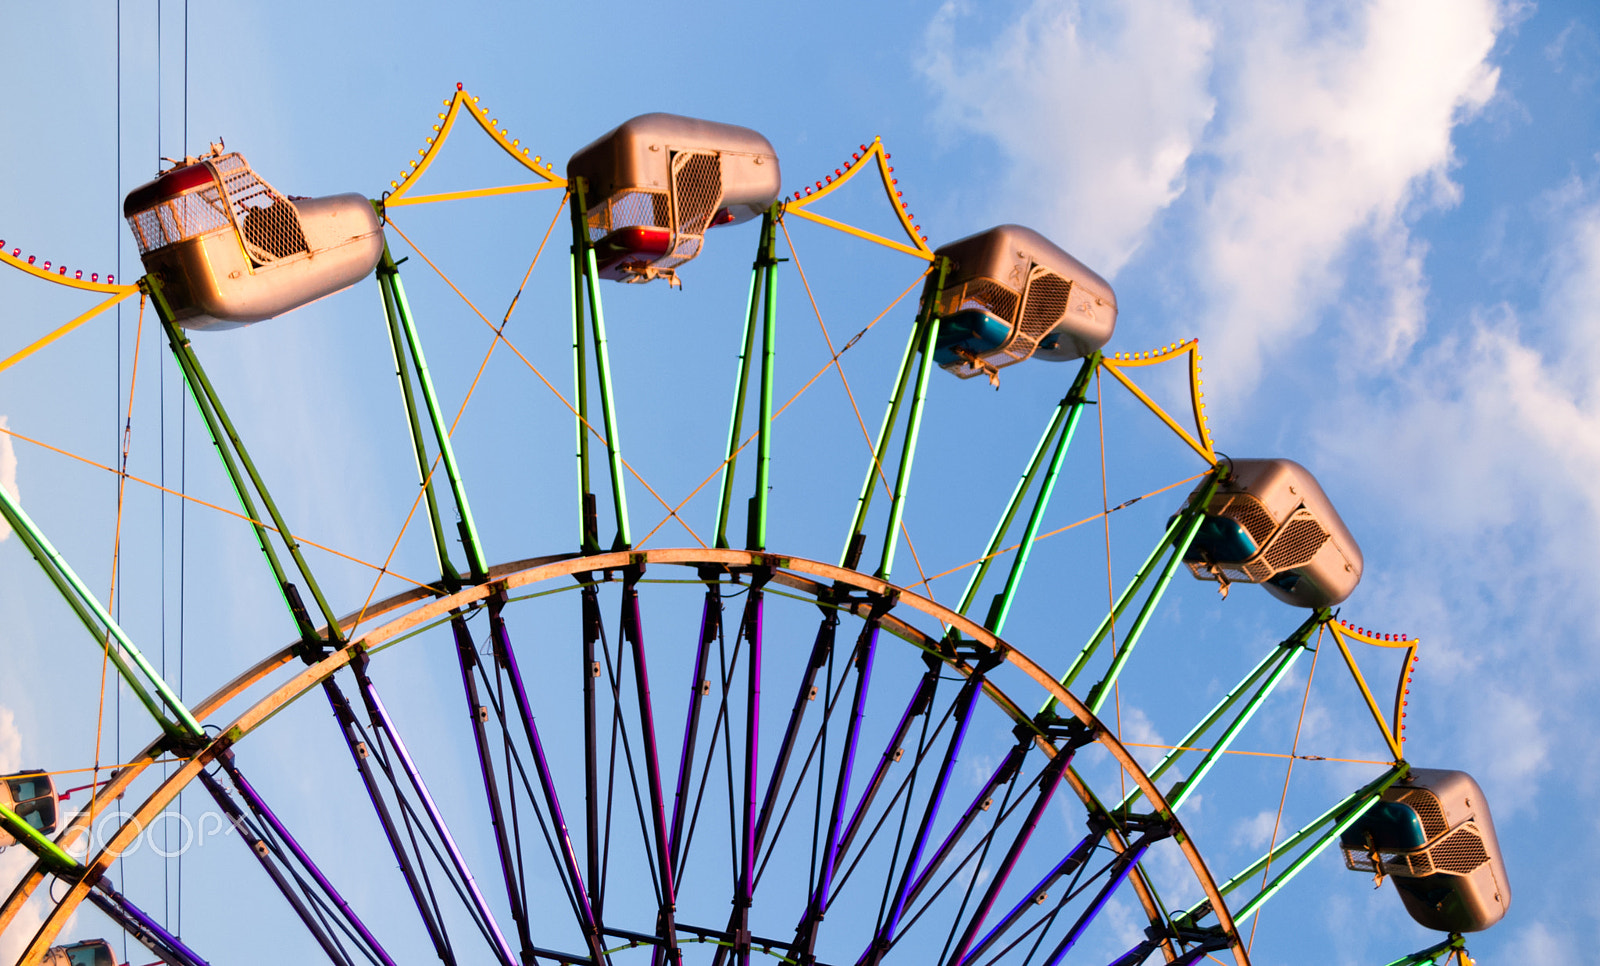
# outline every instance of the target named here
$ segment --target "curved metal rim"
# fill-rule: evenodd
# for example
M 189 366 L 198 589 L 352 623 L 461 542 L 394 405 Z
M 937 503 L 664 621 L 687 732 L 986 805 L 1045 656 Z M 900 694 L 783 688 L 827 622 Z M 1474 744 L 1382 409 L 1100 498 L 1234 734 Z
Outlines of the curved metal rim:
M 721 566 L 730 570 L 763 567 L 774 568 L 773 582 L 808 592 L 827 581 L 879 596 L 895 595 L 899 602 L 959 631 L 1032 679 L 1069 710 L 1133 780 L 1162 819 L 1171 823 L 1173 834 L 1218 919 L 1237 966 L 1249 966 L 1250 960 L 1227 906 L 1204 859 L 1158 789 L 1119 740 L 1075 696 L 1030 658 L 980 625 L 930 599 L 868 575 L 811 559 L 732 549 L 666 548 L 582 556 L 570 555 L 534 558 L 493 568 L 488 581 L 430 601 L 356 637 L 286 681 L 238 715 L 217 738 L 183 764 L 144 800 L 110 840 L 85 863 L 87 873 L 58 901 L 23 953 L 23 964 L 40 959 L 91 888 L 150 819 L 166 807 L 212 761 L 304 693 L 349 663 L 354 654 L 374 648 L 462 607 L 553 578 L 647 564 Z M 199 716 L 209 716 L 294 657 L 287 646 L 240 675 L 194 709 Z M 150 765 L 154 746 L 146 748 L 139 762 L 119 771 L 101 798 L 109 802 Z M 5 916 L 12 916 L 44 876 L 37 863 L 4 906 Z M 428 595 L 426 589 L 414 588 L 367 610 L 366 617 L 389 614 Z M 76 815 L 56 841 L 74 845 L 95 816 L 87 808 Z M 1032 719 L 988 680 L 982 690 L 1019 723 Z M 1088 809 L 1105 811 L 1073 769 L 1067 769 L 1069 783 Z M 1160 921 L 1146 882 L 1139 877 L 1130 877 L 1147 914 Z M 885 619 L 885 627 L 898 636 L 926 636 L 902 621 Z M 1036 739 L 1044 753 L 1053 757 L 1057 749 L 1042 737 Z M 1127 845 L 1119 834 L 1111 840 L 1119 852 Z M 962 673 L 971 670 L 958 663 L 950 666 Z M 348 628 L 354 619 L 339 622 Z

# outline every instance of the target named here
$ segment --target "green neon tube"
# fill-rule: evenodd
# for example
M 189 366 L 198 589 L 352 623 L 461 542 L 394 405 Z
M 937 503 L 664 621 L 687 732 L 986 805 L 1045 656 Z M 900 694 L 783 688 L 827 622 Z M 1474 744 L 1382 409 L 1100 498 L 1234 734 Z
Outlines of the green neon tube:
M 874 482 L 881 470 L 886 455 L 891 433 L 904 397 L 904 392 L 910 376 L 911 364 L 918 349 L 920 332 L 914 327 L 910 333 L 890 398 L 876 441 L 873 458 L 869 463 L 851 526 L 840 561 L 840 566 L 849 566 L 849 557 L 856 538 L 863 532 L 866 518 L 874 492 Z
M 1098 714 L 1126 664 L 1167 588 L 1170 584 L 1182 559 L 1204 520 L 1204 513 L 1197 511 L 1189 519 L 1164 566 L 1105 677 L 1092 688 L 1086 706 L 1092 714 Z M 1197 505 L 1203 507 L 1206 503 L 1202 501 Z
M 736 467 L 745 398 L 747 391 L 758 303 L 762 289 L 763 255 L 765 248 L 765 228 L 764 224 L 762 242 L 758 244 L 758 252 L 753 267 L 738 361 L 734 396 L 731 411 L 725 463 L 722 470 L 717 504 L 718 510 L 714 546 L 722 550 L 730 546 L 726 534 Z
M 82 620 L 85 616 L 79 605 L 89 611 L 107 634 L 114 638 L 148 680 L 191 737 L 203 737 L 204 731 L 183 703 L 149 663 L 120 626 L 89 590 L 34 522 L 1 486 L 0 489 L 0 510 L 15 531 L 23 535 L 25 542 L 63 594 L 79 613 Z M 85 619 L 85 626 L 93 633 L 117 665 L 120 672 L 164 730 L 170 726 L 133 674 L 118 658 L 116 651 L 91 623 Z
M 59 846 L 41 833 L 10 808 L 0 802 L 0 825 L 22 845 L 35 854 L 48 871 L 60 878 L 75 879 L 83 873 L 84 867 Z
M 459 515 L 467 536 L 466 550 L 474 575 L 480 578 L 486 577 L 488 568 L 481 546 L 481 541 L 466 494 L 446 423 L 438 401 L 421 343 L 398 272 L 385 250 L 384 261 L 399 320 L 405 335 L 419 383 Z
M 602 412 L 605 426 L 614 504 L 618 530 L 613 549 L 620 550 L 632 546 L 622 462 L 620 437 L 617 424 L 605 326 L 599 288 L 598 266 L 593 248 L 585 244 L 583 253 L 592 327 L 596 351 L 597 373 L 600 381 Z
M 180 363 L 186 361 L 190 373 L 202 391 L 208 404 L 214 412 L 234 451 L 266 508 L 299 571 L 312 593 L 329 629 L 329 636 L 337 640 L 340 636 L 338 620 L 322 593 L 318 584 L 300 552 L 298 543 L 280 513 L 211 383 L 187 339 L 180 336 L 179 351 Z M 175 328 L 165 321 L 170 330 Z
M 763 348 L 760 391 L 761 395 L 759 453 L 755 499 L 754 533 L 747 535 L 747 549 L 765 550 L 769 502 L 773 407 L 773 390 L 777 328 L 776 314 L 777 276 L 775 253 L 774 207 L 768 210 L 763 220 L 763 251 L 765 291 L 763 311 Z
M 1041 525 L 1066 454 L 1071 444 L 1084 408 L 1084 394 L 1088 380 L 1098 364 L 1100 353 L 1096 351 L 1086 358 L 1063 403 L 1068 406 L 1065 425 L 1040 490 L 993 617 L 993 622 L 989 629 L 998 636 L 1002 630 L 1030 556 L 1035 538 Z
M 437 495 L 429 470 L 429 463 L 408 368 L 403 359 L 401 345 L 403 338 L 398 306 L 390 279 L 397 280 L 397 269 L 386 246 L 378 270 L 379 286 L 384 308 L 392 356 L 407 418 L 406 422 L 416 463 L 419 485 L 423 490 L 428 512 L 429 529 L 443 578 L 453 584 L 459 581 L 459 575 L 448 555 L 448 544 L 439 510 Z
M 922 327 L 924 332 L 920 349 L 922 356 L 893 493 L 880 564 L 877 574 L 878 578 L 887 581 L 890 576 L 898 543 L 898 531 L 903 515 L 922 418 L 927 399 L 928 385 L 933 365 L 933 354 L 938 328 L 936 320 L 932 316 L 932 305 L 937 302 L 936 297 L 931 303 Z

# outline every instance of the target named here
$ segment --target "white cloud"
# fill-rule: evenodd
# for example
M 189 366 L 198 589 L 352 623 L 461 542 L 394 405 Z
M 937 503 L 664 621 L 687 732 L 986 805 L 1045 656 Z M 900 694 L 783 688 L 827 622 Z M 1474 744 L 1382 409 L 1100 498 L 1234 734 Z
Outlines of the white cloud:
M 1449 179 L 1454 128 L 1490 101 L 1499 73 L 1488 61 L 1502 16 L 1493 0 L 1373 0 L 1339 23 L 1321 5 L 1263 1 L 1230 8 L 1217 53 L 1230 67 L 1218 73 L 1221 105 L 1216 132 L 1206 143 L 1207 174 L 1194 212 L 1199 236 L 1195 270 L 1203 298 L 1208 357 L 1225 374 L 1231 393 L 1240 394 L 1256 377 L 1262 356 L 1313 329 L 1320 312 L 1340 297 L 1363 306 L 1340 320 L 1367 361 L 1399 359 L 1421 333 L 1424 249 L 1412 238 L 1407 220 L 1421 210 L 1454 204 L 1460 191 Z M 1343 261 L 1360 242 L 1372 246 L 1377 267 L 1370 277 L 1349 277 Z
M 9 434 L 0 432 L 0 485 L 13 499 L 20 501 L 16 478 L 17 466 L 13 440 Z M 4 519 L 0 519 L 0 543 L 11 535 L 11 527 Z M 8 418 L 0 414 L 0 430 L 8 429 Z
M 1011 24 L 993 38 L 975 39 L 976 26 L 965 3 L 948 0 L 929 27 L 924 71 L 942 100 L 938 116 L 995 141 L 1012 162 L 1007 189 L 1013 208 L 1031 212 L 1031 223 L 1107 277 L 1115 274 L 1139 246 L 1153 219 L 1184 191 L 1186 164 L 1215 108 L 1206 86 L 1214 31 L 1187 0 L 1137 0 L 1104 10 L 1089 9 L 1075 0 L 1033 0 Z

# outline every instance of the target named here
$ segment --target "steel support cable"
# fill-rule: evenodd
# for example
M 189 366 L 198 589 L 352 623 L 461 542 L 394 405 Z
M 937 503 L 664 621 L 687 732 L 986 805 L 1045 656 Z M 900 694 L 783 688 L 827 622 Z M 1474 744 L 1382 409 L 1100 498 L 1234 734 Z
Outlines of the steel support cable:
M 837 372 L 867 444 L 873 455 L 874 468 L 887 495 L 892 495 L 892 488 L 887 479 L 885 471 L 877 455 L 877 451 L 857 404 L 852 390 L 838 360 L 845 349 L 835 350 L 794 245 L 785 224 L 780 221 L 798 274 L 806 291 L 831 355 L 830 364 Z M 922 579 L 919 585 L 926 588 L 929 598 L 933 599 L 932 588 L 909 533 L 903 521 L 897 524 Z M 865 328 L 848 342 L 845 348 L 851 345 L 905 297 L 918 282 L 926 278 L 934 269 L 928 268 L 916 280 Z
M 391 215 L 387 223 L 440 277 L 497 336 L 562 403 L 574 417 L 582 419 L 583 425 L 603 444 L 609 445 L 604 435 L 585 418 L 581 417 L 575 407 L 531 362 L 488 318 L 410 238 L 394 223 Z M 651 486 L 633 466 L 623 459 L 622 465 L 659 503 L 671 513 L 702 548 L 708 547 L 692 527 L 672 510 L 672 506 Z
M 1319 626 L 1317 643 L 1313 650 L 1313 655 L 1298 717 L 1283 788 L 1275 817 L 1273 831 L 1269 841 L 1268 856 L 1262 875 L 1262 889 L 1266 888 L 1270 874 L 1273 854 L 1285 806 L 1303 724 L 1320 649 L 1321 640 L 1327 624 Z M 1246 943 L 1246 956 L 1252 950 L 1254 937 L 1261 918 L 1259 912 L 1252 923 L 1250 935 Z
M 120 469 L 117 473 L 116 513 L 113 540 L 110 587 L 107 599 L 114 607 L 117 599 L 122 527 L 128 458 L 131 445 L 132 412 L 138 373 L 138 352 L 142 334 L 146 296 L 141 293 L 131 378 L 129 382 L 127 410 L 121 430 L 120 453 Z M 94 757 L 93 786 L 91 790 L 91 812 L 96 808 L 101 766 L 100 759 L 103 736 L 105 693 L 111 650 L 116 644 L 112 633 L 108 628 L 103 644 Z M 118 720 L 117 724 L 118 752 L 116 757 L 120 759 L 120 688 L 117 693 Z M 119 334 L 118 353 L 120 385 L 120 338 Z
M 193 503 L 227 515 L 274 533 L 286 540 L 292 540 L 384 574 L 389 574 L 420 588 L 429 585 L 381 566 L 295 534 L 284 532 L 271 523 L 256 519 L 247 514 L 218 505 L 176 489 L 134 475 L 18 432 L 7 427 L 0 427 L 0 434 L 34 445 L 57 454 L 116 475 L 123 480 L 139 484 L 177 498 L 185 504 Z
M 1103 397 L 1100 369 L 1095 370 L 1096 409 L 1098 429 L 1100 465 L 1102 488 L 1103 522 L 1108 600 L 1108 613 L 1110 617 L 1110 639 L 1112 660 L 1115 661 L 1118 648 L 1113 564 L 1110 534 L 1110 510 L 1104 422 L 1104 407 L 1097 404 Z M 1115 720 L 1115 735 L 1120 742 L 1122 736 L 1122 726 L 1120 712 L 1120 680 L 1113 686 L 1113 700 Z M 1126 773 L 1119 769 L 1119 795 L 1126 800 Z
M 1207 471 L 1172 483 L 1128 500 L 1110 509 L 1109 513 L 1113 513 L 1131 506 L 1143 500 L 1160 494 L 1200 479 L 1207 475 Z M 1018 549 L 1021 544 L 1013 544 L 996 550 L 994 553 L 974 559 L 950 569 L 933 575 L 928 581 L 937 580 Z M 1034 537 L 1035 543 L 1103 518 L 1107 513 L 1097 513 L 1080 520 Z M 910 591 L 926 585 L 920 582 L 903 588 Z
M 773 420 L 777 418 L 831 368 L 835 367 L 840 356 L 851 347 L 909 294 L 924 277 L 925 273 L 916 279 L 898 296 L 842 347 L 835 352 L 824 326 L 823 332 L 825 339 L 829 339 L 830 359 L 798 390 L 783 404 L 774 411 Z M 660 521 L 639 542 L 640 547 L 703 489 L 719 476 L 730 461 L 737 458 L 750 444 L 758 439 L 760 433 L 752 433 L 734 450 L 733 454 L 720 462 L 715 469 L 681 501 L 672 508 L 672 512 Z M 853 408 L 856 403 L 852 394 L 850 398 Z M 792 255 L 794 250 L 791 240 L 790 246 Z M 805 279 L 802 271 L 803 284 Z M 857 410 L 858 421 L 860 416 Z

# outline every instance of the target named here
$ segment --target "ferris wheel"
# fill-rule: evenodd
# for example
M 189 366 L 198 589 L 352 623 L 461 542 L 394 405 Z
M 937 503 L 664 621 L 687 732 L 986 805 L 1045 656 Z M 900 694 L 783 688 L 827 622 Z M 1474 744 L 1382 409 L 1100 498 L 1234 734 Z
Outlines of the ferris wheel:
M 186 703 L 16 498 L 0 488 L 4 519 L 152 721 L 150 743 L 102 778 L 75 814 L 58 805 L 57 764 L 0 779 L 0 837 L 37 857 L 0 908 L 0 933 L 30 925 L 23 962 L 115 963 L 109 943 L 63 931 L 85 901 L 164 963 L 201 966 L 238 955 L 177 931 L 109 874 L 185 789 L 214 805 L 241 844 L 203 888 L 221 894 L 250 876 L 288 942 L 341 966 L 370 962 L 865 964 L 1246 963 L 1263 908 L 1335 845 L 1349 868 L 1390 880 L 1412 918 L 1444 936 L 1395 964 L 1469 962 L 1464 936 L 1500 920 L 1511 896 L 1487 804 L 1469 775 L 1406 762 L 1405 708 L 1418 641 L 1340 617 L 1362 574 L 1362 551 L 1312 474 L 1290 458 L 1228 458 L 1205 421 L 1198 342 L 1115 352 L 1117 297 L 1106 280 L 1035 230 L 1008 224 L 934 247 L 911 211 L 885 145 L 865 142 L 840 166 L 795 190 L 768 139 L 748 128 L 663 114 L 635 117 L 578 150 L 560 174 L 457 84 L 418 156 L 380 195 L 287 196 L 220 142 L 129 193 L 123 208 L 147 271 L 137 284 L 48 262 L 0 241 L 7 266 L 102 301 L 0 359 L 0 370 L 47 361 L 54 343 L 124 301 L 163 333 L 235 502 L 212 507 L 249 536 L 291 635 L 208 696 Z M 415 495 L 386 561 L 364 561 L 303 536 L 202 358 L 215 331 L 266 321 L 375 277 L 385 353 L 392 358 Z M 1221 865 L 1192 819 L 1204 795 L 1239 808 L 1221 781 L 1274 696 L 1309 665 L 1278 763 L 1308 761 L 1299 732 L 1319 656 L 1349 673 L 1351 702 L 1383 754 L 1342 765 L 1361 779 L 1298 829 L 1281 828 L 1287 776 L 1267 846 L 1254 861 Z M 481 465 L 456 431 L 498 348 L 572 430 L 571 450 L 536 452 L 547 477 L 527 500 L 572 536 L 556 545 L 526 546 L 473 500 Z M 1188 686 L 1161 608 L 1175 582 L 1193 578 L 1229 594 L 1275 597 L 1282 622 L 1216 695 Z M 471 204 L 474 218 L 512 200 L 545 207 L 521 276 L 498 281 L 510 307 L 497 322 L 468 293 L 427 235 Z M 625 360 L 655 298 L 695 302 L 697 258 L 755 240 L 745 308 L 730 322 L 684 332 L 673 354 Z M 1165 441 L 1164 463 L 1189 470 L 1111 504 L 1103 416 L 1115 397 Z M 820 251 L 832 245 L 894 261 L 899 273 L 882 312 L 851 310 L 860 332 L 829 331 Z M 654 376 L 674 437 L 652 444 L 707 467 L 679 490 L 657 485 L 635 452 L 623 368 Z M 521 175 L 504 183 L 433 191 L 427 178 L 451 141 L 482 135 Z M 314 796 L 252 777 L 296 715 L 315 717 L 321 738 L 294 751 L 320 788 Z M 1067 454 L 1085 449 L 1086 416 L 1099 425 L 1098 512 L 1058 527 L 1057 496 L 1073 484 Z M 1008 421 L 993 442 L 940 435 L 938 397 L 986 386 L 983 419 Z M 546 323 L 563 318 L 571 360 L 538 356 L 506 334 L 514 311 L 540 297 Z M 1064 394 L 1043 413 L 1005 412 L 1006 388 L 1052 361 Z M 827 351 L 790 362 L 779 280 L 813 316 Z M 364 601 L 327 593 L 314 562 L 334 554 L 374 572 Z M 1182 720 L 1170 743 L 1135 740 L 1122 718 L 1141 698 Z M 429 366 L 426 347 L 480 339 L 488 351 L 474 373 Z M 359 846 L 357 861 L 319 857 L 306 832 L 331 816 Z M 732 363 L 732 402 L 715 409 L 672 399 L 678 383 L 723 386 Z M 784 411 L 827 390 L 834 424 L 791 430 Z M 427 573 L 403 573 L 394 560 L 408 533 L 426 544 Z M 566 250 L 565 283 L 536 293 L 527 280 Z M 846 367 L 856 346 L 887 343 L 878 372 Z M 432 701 L 396 700 L 420 668 L 445 671 L 425 682 Z M 836 485 L 816 447 L 854 468 L 849 487 Z M 427 311 L 445 304 L 472 329 L 438 326 Z M 1064 557 L 1047 552 L 1068 534 L 1097 534 Z M 1143 562 L 1120 578 L 1111 560 L 1115 545 Z M 1031 450 L 1009 427 L 1043 418 Z M 1009 492 L 982 484 L 990 470 L 1014 480 Z

